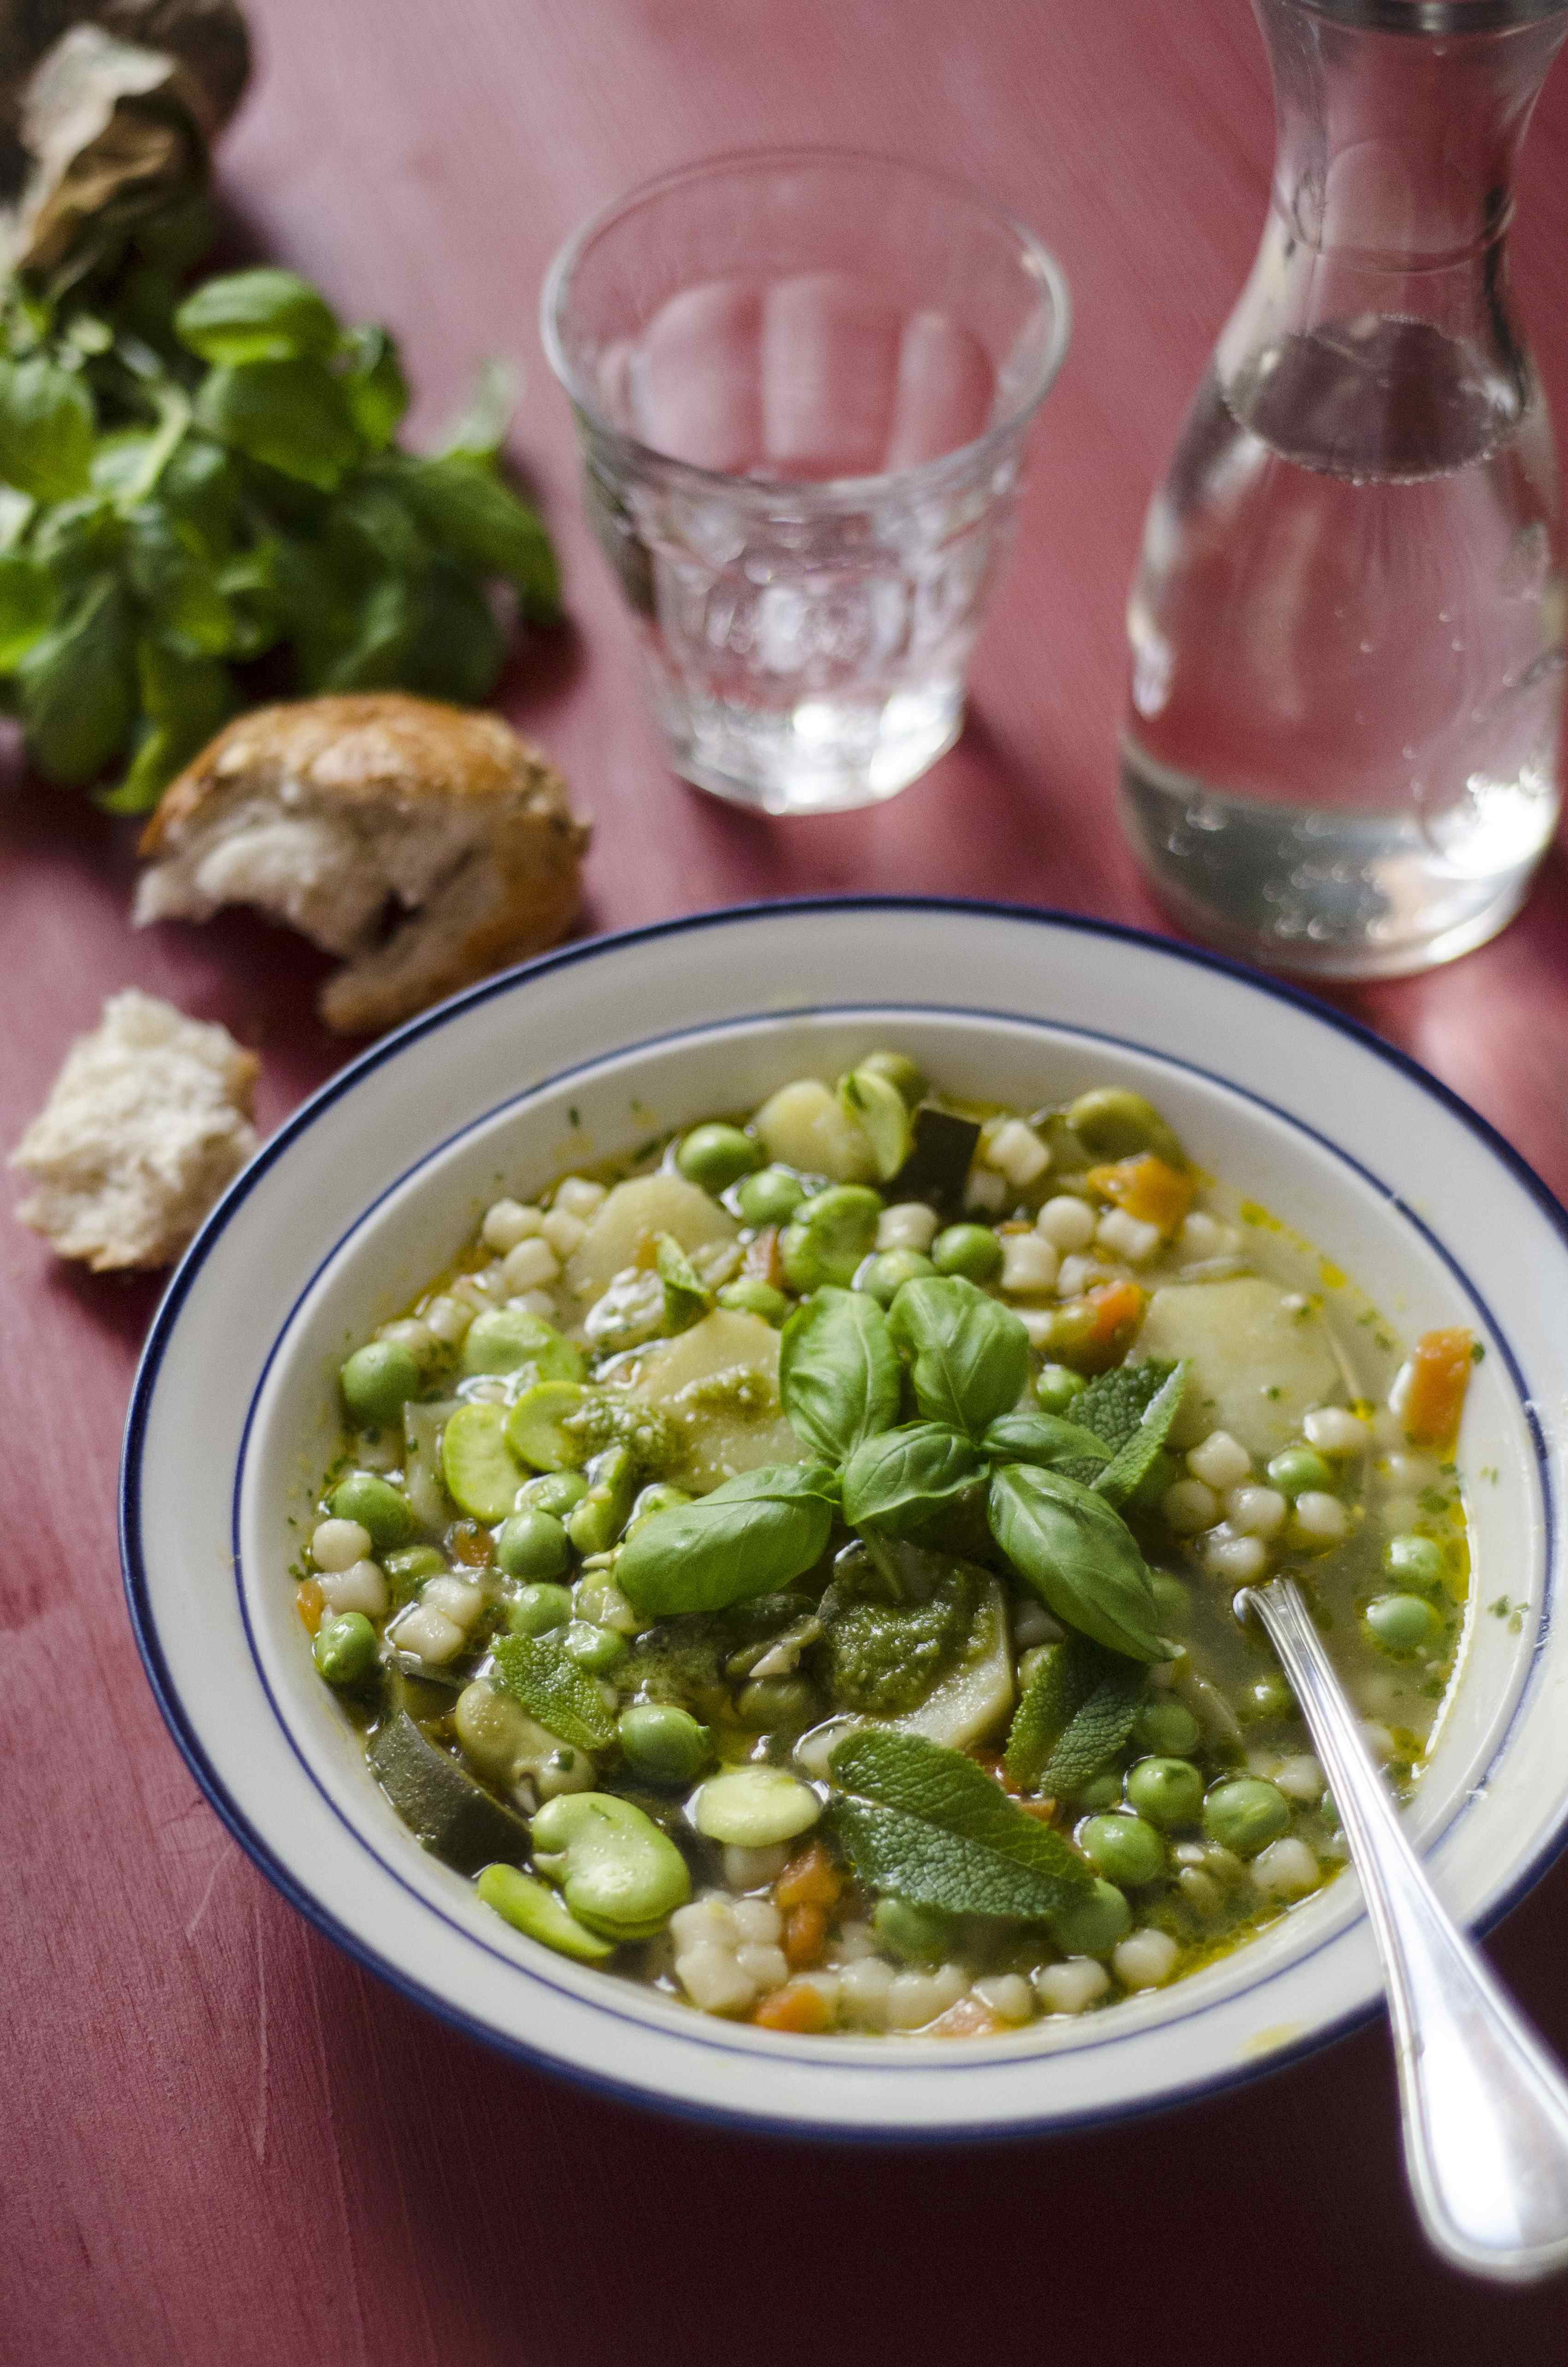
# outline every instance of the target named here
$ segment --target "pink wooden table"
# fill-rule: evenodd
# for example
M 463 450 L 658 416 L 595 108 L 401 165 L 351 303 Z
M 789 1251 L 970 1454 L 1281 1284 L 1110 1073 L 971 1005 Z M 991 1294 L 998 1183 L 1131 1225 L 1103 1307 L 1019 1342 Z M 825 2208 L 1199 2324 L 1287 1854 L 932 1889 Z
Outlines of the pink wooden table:
M 531 371 L 519 433 L 563 550 L 573 627 L 505 701 L 562 764 L 597 824 L 588 925 L 601 930 L 739 898 L 860 889 L 1003 895 L 1159 925 L 1116 832 L 1109 799 L 1122 672 L 1121 605 L 1146 494 L 1257 237 L 1272 145 L 1267 74 L 1244 0 L 253 0 L 261 70 L 223 158 L 226 189 L 267 252 L 319 278 L 348 314 L 395 323 L 421 397 L 414 432 L 436 425 L 480 355 L 513 351 Z M 337 1954 L 269 1889 L 198 1796 L 144 1684 L 121 1600 L 113 1535 L 121 1414 L 157 1285 L 81 1275 L 0 1219 L 6 1516 L 0 1582 L 4 1764 L 0 2361 L 18 2366 L 611 2366 L 612 2361 L 1149 2358 L 1161 2367 L 1557 2361 L 1568 2341 L 1568 2285 L 1516 2297 L 1462 2285 L 1422 2254 L 1400 2188 L 1391 2069 L 1381 2027 L 1217 2102 L 1069 2141 L 938 2154 L 838 2151 L 719 2135 L 595 2100 L 452 2035 Z M 1070 362 L 1042 418 L 1018 552 L 982 651 L 967 735 L 928 779 L 877 813 L 785 825 L 744 817 L 672 782 L 658 761 L 614 591 L 578 516 L 570 423 L 540 359 L 533 320 L 544 265 L 581 214 L 634 179 L 722 144 L 825 141 L 934 159 L 981 180 L 1044 233 L 1073 280 L 1078 322 Z M 12 1141 L 106 992 L 131 981 L 226 1023 L 264 1055 L 261 1117 L 271 1126 L 344 1057 L 310 1016 L 319 964 L 297 941 L 243 918 L 133 936 L 126 924 L 129 844 L 72 798 L 9 775 L 0 786 L 0 1138 Z M 1482 1108 L 1561 1193 L 1568 1192 L 1568 927 L 1560 855 L 1519 922 L 1494 946 L 1427 980 L 1345 999 Z M 1568 398 L 1568 74 L 1542 104 L 1524 176 L 1517 274 L 1550 385 Z M 1494 1954 L 1545 2030 L 1568 2049 L 1568 1867 L 1557 1870 L 1498 1933 Z

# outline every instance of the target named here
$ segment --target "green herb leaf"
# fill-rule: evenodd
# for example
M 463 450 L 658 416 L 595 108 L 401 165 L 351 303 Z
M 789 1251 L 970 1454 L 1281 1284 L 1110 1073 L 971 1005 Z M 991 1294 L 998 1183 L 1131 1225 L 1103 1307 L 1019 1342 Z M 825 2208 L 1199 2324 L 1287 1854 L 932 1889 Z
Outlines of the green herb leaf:
M 832 1462 L 841 1462 L 867 1440 L 897 1421 L 901 1389 L 901 1367 L 886 1317 L 877 1302 L 866 1294 L 823 1285 L 787 1319 L 780 1337 L 779 1393 L 786 1417 L 804 1442 Z
M 553 549 L 537 513 L 516 495 L 482 462 L 454 456 L 446 459 L 400 459 L 396 464 L 400 489 L 427 535 L 450 556 L 479 574 L 501 577 L 515 585 L 524 614 L 535 623 L 554 623 L 560 614 L 558 572 Z
M 406 413 L 410 398 L 395 339 L 384 327 L 362 323 L 348 332 L 344 343 L 349 364 L 342 381 L 354 421 L 366 444 L 378 452 L 389 447 Z
M 836 1491 L 834 1474 L 819 1464 L 775 1466 L 739 1475 L 692 1503 L 658 1512 L 640 1525 L 623 1546 L 615 1564 L 615 1581 L 637 1611 L 651 1617 L 716 1609 L 785 1587 L 819 1560 L 830 1536 Z
M 573 1663 L 559 1646 L 543 1638 L 504 1635 L 495 1639 L 491 1683 L 521 1703 L 532 1716 L 568 1744 L 589 1750 L 603 1750 L 613 1740 L 615 1729 L 615 1713 L 607 1707 L 594 1682 Z
M 1090 1380 L 1086 1388 L 1073 1400 L 1073 1421 L 1092 1432 L 1115 1453 L 1137 1432 L 1149 1408 L 1177 1367 L 1168 1361 L 1152 1359 L 1137 1365 L 1124 1365 Z
M 493 356 L 479 365 L 470 394 L 462 411 L 447 428 L 438 447 L 438 457 L 491 460 L 500 452 L 512 421 L 517 396 L 518 374 L 513 363 Z
M 361 443 L 343 385 L 318 361 L 303 357 L 252 362 L 213 369 L 198 391 L 195 412 L 199 424 L 221 442 L 268 467 L 329 493 L 361 457 Z
M 1147 1682 L 1145 1668 L 1119 1655 L 1109 1653 L 1079 1635 L 1043 1647 L 1025 1687 L 1009 1735 L 1005 1765 L 1013 1782 L 1055 1793 L 1072 1793 L 1122 1750 L 1130 1733 Z
M 1043 1646 L 1023 1686 L 1008 1737 L 1004 1762 L 1009 1778 L 1021 1787 L 1034 1788 L 1056 1743 L 1096 1682 L 1097 1664 L 1089 1656 L 1098 1650 L 1084 1638 L 1070 1636 Z
M 317 289 L 291 271 L 268 266 L 215 277 L 199 287 L 177 308 L 173 326 L 184 345 L 211 365 L 230 366 L 307 357 L 326 361 L 336 350 L 341 334 L 336 318 Z
M 852 1526 L 874 1528 L 892 1535 L 917 1539 L 980 1478 L 985 1467 L 970 1441 L 945 1425 L 927 1422 L 886 1431 L 863 1443 L 848 1460 L 842 1478 L 844 1517 Z
M 93 402 L 79 372 L 65 369 L 40 354 L 17 362 L 0 358 L 0 479 L 39 501 L 55 502 L 85 493 L 88 486 L 96 422 Z
M 1063 1837 L 1014 1805 L 970 1758 L 918 1737 L 889 1731 L 867 1731 L 850 1736 L 832 1752 L 829 1770 L 840 1795 L 832 1804 L 832 1824 L 861 1881 L 875 1890 L 953 1912 L 1032 1920 L 1050 1919 L 1089 1896 L 1094 1876 Z
M 966 1280 L 955 1277 L 920 1278 L 905 1284 L 894 1298 L 888 1323 L 895 1341 L 913 1353 L 912 1385 L 921 1413 L 979 1438 L 992 1421 L 1016 1406 L 1028 1376 L 1028 1333 L 1021 1319 Z
M 53 617 L 56 595 L 49 572 L 29 556 L 19 552 L 0 553 L 0 674 L 12 674 L 24 655 L 42 635 Z
M 479 586 L 444 561 L 416 575 L 393 575 L 373 583 L 358 611 L 350 644 L 311 670 L 311 686 L 327 692 L 399 687 L 462 704 L 477 704 L 489 695 L 505 658 L 505 637 Z
M 1172 1369 L 1147 1404 L 1139 1425 L 1120 1446 L 1111 1462 L 1098 1473 L 1091 1485 L 1119 1508 L 1132 1501 L 1162 1457 L 1167 1438 L 1180 1409 L 1191 1367 L 1185 1359 Z
M 852 1071 L 838 1080 L 837 1096 L 846 1114 L 861 1127 L 872 1145 L 878 1177 L 885 1182 L 899 1172 L 908 1157 L 913 1137 L 909 1107 L 895 1084 L 879 1071 L 868 1068 Z
M 144 504 L 132 511 L 127 521 L 126 561 L 131 585 L 151 612 L 154 633 L 177 653 L 192 660 L 226 654 L 234 645 L 235 629 L 213 564 L 195 528 L 159 505 Z
M 137 647 L 138 678 L 144 718 L 131 763 L 119 785 L 96 795 L 94 801 L 107 811 L 136 814 L 152 810 L 166 786 L 225 722 L 234 707 L 232 682 L 225 666 L 213 659 L 187 659 L 145 637 Z
M 983 1452 L 995 1462 L 1026 1462 L 1051 1469 L 1084 1460 L 1100 1466 L 1111 1460 L 1111 1451 L 1094 1433 L 1076 1422 L 1040 1411 L 1023 1409 L 1001 1416 L 987 1426 L 981 1443 Z
M 1011 1464 L 993 1474 L 987 1509 L 992 1534 L 1010 1563 L 1061 1620 L 1114 1651 L 1151 1663 L 1166 1657 L 1166 1648 L 1155 1628 L 1156 1605 L 1150 1575 L 1130 1530 L 1104 1497 L 1064 1473 Z
M 672 1331 L 683 1331 L 700 1319 L 712 1305 L 712 1297 L 678 1240 L 668 1232 L 658 1236 L 656 1243 L 656 1269 L 662 1285 L 666 1325 Z
M 127 744 L 137 713 L 134 649 L 129 605 L 115 579 L 104 576 L 90 583 L 61 622 L 35 640 L 20 658 L 17 669 L 19 707 L 32 762 L 51 780 L 79 785 L 91 780 Z
M 1070 1794 L 1105 1766 L 1126 1743 L 1145 1690 L 1146 1671 L 1142 1666 L 1119 1656 L 1110 1656 L 1103 1673 L 1074 1713 L 1042 1769 L 1040 1783 L 1047 1792 Z

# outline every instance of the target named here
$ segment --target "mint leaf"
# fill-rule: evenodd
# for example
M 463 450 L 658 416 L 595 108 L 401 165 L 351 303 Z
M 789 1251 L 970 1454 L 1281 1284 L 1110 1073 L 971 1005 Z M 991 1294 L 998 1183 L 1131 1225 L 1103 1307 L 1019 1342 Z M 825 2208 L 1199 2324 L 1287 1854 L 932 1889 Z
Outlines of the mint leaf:
M 850 1736 L 832 1752 L 829 1771 L 839 1790 L 831 1812 L 835 1830 L 861 1881 L 873 1889 L 954 1912 L 1039 1920 L 1061 1913 L 1090 1895 L 1094 1876 L 1062 1835 L 1018 1807 L 972 1760 L 919 1737 L 889 1731 L 867 1731 Z
M 515 1699 L 543 1725 L 567 1743 L 589 1750 L 603 1750 L 615 1738 L 615 1714 L 606 1705 L 594 1682 L 572 1662 L 560 1647 L 546 1639 L 507 1635 L 495 1640 L 491 1683 Z
M 894 1298 L 888 1324 L 894 1339 L 913 1354 L 911 1379 L 919 1410 L 929 1419 L 979 1437 L 991 1422 L 1016 1407 L 1028 1377 L 1028 1333 L 1021 1319 L 970 1282 L 958 1277 L 932 1277 L 907 1282 Z
M 627 1540 L 615 1561 L 615 1581 L 637 1610 L 651 1617 L 721 1609 L 751 1597 L 783 1589 L 820 1559 L 831 1532 L 837 1489 L 834 1473 L 820 1464 L 774 1466 L 740 1474 L 694 1502 L 652 1514 Z
M 853 1527 L 873 1527 L 894 1536 L 919 1538 L 928 1530 L 933 1518 L 948 1508 L 982 1476 L 984 1467 L 973 1445 L 959 1433 L 944 1425 L 926 1421 L 886 1431 L 859 1446 L 845 1467 L 842 1479 L 844 1517 Z
M 833 1463 L 840 1463 L 874 1434 L 887 1430 L 897 1421 L 902 1382 L 901 1366 L 885 1314 L 875 1300 L 864 1293 L 822 1285 L 788 1318 L 780 1335 L 779 1393 L 786 1417 L 805 1443 Z
M 1149 1572 L 1131 1532 L 1104 1497 L 1064 1473 L 1025 1465 L 1008 1465 L 992 1475 L 987 1509 L 992 1534 L 1010 1563 L 1058 1618 L 1116 1652 L 1150 1663 L 1166 1657 L 1166 1648 L 1155 1627 L 1156 1606 Z
M 1132 1501 L 1162 1456 L 1167 1439 L 1181 1407 L 1190 1372 L 1190 1364 L 1184 1359 L 1172 1369 L 1148 1402 L 1140 1422 L 1118 1449 L 1110 1464 L 1099 1472 L 1091 1485 L 1118 1508 Z

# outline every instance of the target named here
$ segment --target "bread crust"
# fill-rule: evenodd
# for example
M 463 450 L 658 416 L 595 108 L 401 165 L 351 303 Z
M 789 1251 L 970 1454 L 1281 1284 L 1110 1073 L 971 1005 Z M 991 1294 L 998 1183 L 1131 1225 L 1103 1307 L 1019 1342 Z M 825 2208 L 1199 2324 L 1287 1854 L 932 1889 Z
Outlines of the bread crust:
M 229 887 L 214 900 L 171 881 L 228 814 L 243 804 L 326 817 L 363 837 L 367 862 L 402 828 L 415 832 L 449 819 L 453 833 L 453 866 L 422 893 L 396 886 L 403 918 L 390 934 L 366 925 L 353 941 L 331 946 L 351 959 L 323 988 L 320 1006 L 328 1024 L 347 1033 L 387 1027 L 500 966 L 542 950 L 566 934 L 581 908 L 581 864 L 592 832 L 573 813 L 562 776 L 499 717 L 398 693 L 334 695 L 254 710 L 230 723 L 169 787 L 141 835 L 141 851 L 156 868 L 143 877 L 138 919 L 181 912 L 202 918 L 217 900 L 247 900 L 269 909 L 268 895 Z

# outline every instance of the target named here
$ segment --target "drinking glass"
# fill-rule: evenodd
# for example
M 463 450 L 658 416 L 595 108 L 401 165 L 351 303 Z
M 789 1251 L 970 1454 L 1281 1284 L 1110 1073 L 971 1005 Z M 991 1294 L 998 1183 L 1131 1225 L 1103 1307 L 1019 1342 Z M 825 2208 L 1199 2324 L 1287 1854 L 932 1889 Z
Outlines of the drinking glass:
M 953 743 L 962 727 L 966 664 L 1010 535 L 1029 422 L 1060 366 L 1068 336 L 1069 301 L 1060 268 L 1032 234 L 962 183 L 896 162 L 827 151 L 739 153 L 693 164 L 639 188 L 587 223 L 553 264 L 543 295 L 543 341 L 576 413 L 589 516 L 635 617 L 672 767 L 691 782 L 738 803 L 790 815 L 857 807 L 896 795 Z

